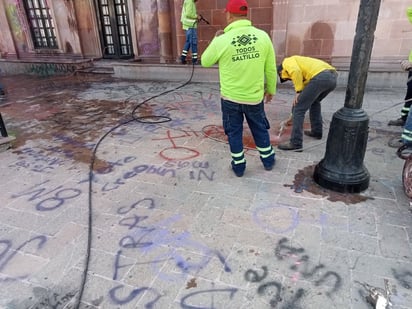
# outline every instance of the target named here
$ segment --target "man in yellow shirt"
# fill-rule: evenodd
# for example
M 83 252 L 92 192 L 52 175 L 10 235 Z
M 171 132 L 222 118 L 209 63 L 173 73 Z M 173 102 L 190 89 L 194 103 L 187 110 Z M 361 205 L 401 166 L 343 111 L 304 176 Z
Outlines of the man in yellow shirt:
M 282 150 L 287 150 L 302 151 L 303 137 L 303 125 L 306 112 L 309 110 L 311 129 L 310 131 L 304 131 L 305 135 L 321 140 L 323 131 L 321 109 L 321 101 L 332 91 L 336 88 L 337 80 L 337 73 L 335 68 L 327 63 L 321 60 L 309 57 L 299 56 L 292 56 L 284 59 L 277 69 L 281 82 L 291 80 L 294 86 L 296 93 L 293 104 L 293 124 L 291 137 L 289 142 L 279 144 L 278 148 Z
M 246 166 L 243 145 L 243 122 L 246 118 L 265 170 L 271 170 L 275 163 L 275 152 L 270 142 L 269 131 L 270 126 L 264 111 L 264 101 L 269 102 L 276 91 L 276 75 L 275 54 L 271 39 L 267 33 L 262 30 L 255 28 L 247 17 L 248 7 L 246 0 L 229 0 L 225 10 L 227 24 L 226 28 L 217 32 L 215 37 L 203 53 L 201 64 L 206 68 L 218 63 L 220 84 L 222 117 L 224 130 L 228 138 L 232 159 L 231 164 L 233 172 L 239 177 L 243 176 Z

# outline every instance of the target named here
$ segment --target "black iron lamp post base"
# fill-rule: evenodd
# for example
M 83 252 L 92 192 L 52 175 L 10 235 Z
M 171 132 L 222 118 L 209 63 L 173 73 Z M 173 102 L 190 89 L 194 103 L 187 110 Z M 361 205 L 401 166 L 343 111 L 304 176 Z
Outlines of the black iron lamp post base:
M 363 163 L 367 143 L 369 118 L 365 112 L 361 109 L 355 109 L 344 107 L 334 114 L 329 131 L 325 156 L 316 166 L 313 177 L 316 183 L 323 187 L 337 192 L 354 193 L 358 193 L 368 188 L 370 177 L 369 173 Z

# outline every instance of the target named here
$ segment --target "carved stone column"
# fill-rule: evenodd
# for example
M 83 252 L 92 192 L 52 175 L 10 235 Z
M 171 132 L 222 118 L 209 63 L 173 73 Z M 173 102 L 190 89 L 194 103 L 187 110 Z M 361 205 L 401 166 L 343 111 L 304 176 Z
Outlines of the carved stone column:
M 168 63 L 172 62 L 173 58 L 172 40 L 171 36 L 172 32 L 171 27 L 171 17 L 169 4 L 168 0 L 157 0 L 157 10 L 158 8 L 157 14 L 159 26 L 158 29 L 159 33 L 160 49 L 160 63 Z

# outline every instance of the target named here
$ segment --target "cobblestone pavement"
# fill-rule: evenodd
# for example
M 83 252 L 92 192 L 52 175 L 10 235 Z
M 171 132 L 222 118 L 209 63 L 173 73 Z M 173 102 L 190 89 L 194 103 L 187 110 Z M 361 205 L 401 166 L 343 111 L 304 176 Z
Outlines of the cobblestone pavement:
M 342 194 L 319 187 L 312 181 L 313 168 L 324 156 L 328 130 L 333 114 L 344 105 L 345 89 L 337 89 L 322 102 L 325 135 L 321 141 L 304 136 L 304 151 L 300 153 L 276 151 L 276 167 L 265 172 L 246 127 L 247 171 L 241 179 L 230 171 L 230 154 L 221 125 L 219 86 L 213 83 L 188 83 L 140 82 L 103 77 L 79 76 L 40 78 L 17 76 L 1 79 L 7 88 L 7 97 L 0 102 L 0 110 L 9 135 L 16 137 L 10 149 L 0 152 L 0 208 L 0 308 L 232 308 L 236 309 L 287 308 L 373 308 L 366 300 L 374 288 L 384 294 L 388 291 L 393 308 L 412 308 L 412 211 L 402 186 L 402 171 L 404 162 L 387 143 L 400 137 L 401 127 L 387 127 L 387 121 L 398 117 L 405 89 L 367 89 L 362 105 L 370 118 L 368 140 L 364 163 L 371 175 L 369 188 L 360 194 Z M 266 107 L 273 144 L 287 140 L 291 127 L 280 133 L 280 122 L 288 117 L 293 94 L 292 88 L 283 87 Z

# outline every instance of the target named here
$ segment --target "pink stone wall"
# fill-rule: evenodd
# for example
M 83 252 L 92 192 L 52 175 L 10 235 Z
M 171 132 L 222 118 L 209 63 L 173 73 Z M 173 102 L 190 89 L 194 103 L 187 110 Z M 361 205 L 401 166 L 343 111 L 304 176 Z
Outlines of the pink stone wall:
M 198 14 L 200 14 L 211 23 L 209 25 L 203 22 L 198 23 L 198 37 L 199 53 L 201 57 L 202 52 L 207 46 L 213 38 L 217 30 L 223 29 L 227 26 L 224 11 L 226 6 L 227 0 L 198 0 L 197 3 Z M 252 21 L 254 25 L 264 30 L 271 35 L 273 20 L 272 11 L 273 13 L 272 0 L 249 0 L 249 17 Z M 182 49 L 185 40 L 184 33 L 181 28 L 180 19 L 183 0 L 174 0 L 177 31 L 177 57 L 178 57 Z
M 286 56 L 297 54 L 317 57 L 328 61 L 335 65 L 345 67 L 349 66 L 356 26 L 360 0 L 249 0 L 249 17 L 255 26 L 265 30 L 271 36 L 279 62 Z M 184 42 L 184 34 L 181 27 L 180 18 L 183 0 L 128 0 L 128 4 L 132 38 L 135 56 L 143 58 L 147 57 L 162 62 L 174 62 L 178 61 Z M 52 0 L 51 6 L 58 29 L 59 50 L 52 57 L 63 56 L 69 58 L 75 56 L 89 58 L 102 56 L 95 4 L 94 0 L 84 0 L 75 2 L 60 0 Z M 408 5 L 412 5 L 408 0 L 381 0 L 381 4 L 372 54 L 371 65 L 386 68 L 398 69 L 400 60 L 407 58 L 412 46 L 412 26 L 407 19 L 405 11 Z M 0 0 L 0 57 L 6 59 L 22 59 L 29 54 L 34 57 L 38 54 L 33 49 L 27 24 L 18 9 L 23 0 Z M 224 9 L 228 0 L 197 0 L 198 12 L 211 24 L 200 23 L 198 27 L 200 56 L 214 36 L 215 32 L 226 27 Z
M 249 16 L 254 25 L 268 32 L 273 40 L 278 60 L 289 55 L 298 54 L 316 57 L 332 62 L 341 63 L 347 66 L 350 60 L 360 1 L 353 0 L 249 0 Z M 408 22 L 405 11 L 407 6 L 412 4 L 405 0 L 387 0 L 381 2 L 371 63 L 380 63 L 397 64 L 400 59 L 405 59 L 412 48 L 412 25 Z M 211 22 L 211 25 L 199 24 L 199 44 L 201 53 L 213 37 L 214 32 L 225 27 L 224 10 L 227 0 L 198 0 L 198 12 Z M 180 31 L 179 44 L 184 41 L 183 32 Z M 175 0 L 181 5 L 183 1 Z M 177 16 L 180 17 L 180 10 Z

